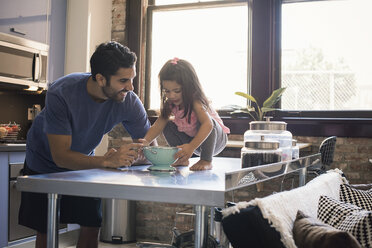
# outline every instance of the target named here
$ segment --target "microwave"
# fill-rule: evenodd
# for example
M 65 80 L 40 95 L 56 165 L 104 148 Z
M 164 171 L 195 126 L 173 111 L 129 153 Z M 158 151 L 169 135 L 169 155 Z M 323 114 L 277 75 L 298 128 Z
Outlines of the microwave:
M 49 46 L 45 44 L 0 32 L 0 84 L 4 87 L 19 87 L 23 89 L 36 91 L 45 90 L 47 87 L 47 76 L 48 56 Z

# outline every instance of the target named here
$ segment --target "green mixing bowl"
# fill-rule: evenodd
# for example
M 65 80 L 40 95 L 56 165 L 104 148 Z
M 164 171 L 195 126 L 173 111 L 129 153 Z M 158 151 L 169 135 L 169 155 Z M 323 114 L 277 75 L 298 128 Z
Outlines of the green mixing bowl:
M 168 171 L 172 171 L 176 169 L 170 165 L 176 161 L 177 160 L 173 157 L 179 150 L 180 149 L 175 147 L 149 146 L 145 146 L 147 147 L 143 147 L 143 150 L 145 157 L 154 165 L 148 168 L 149 170 Z

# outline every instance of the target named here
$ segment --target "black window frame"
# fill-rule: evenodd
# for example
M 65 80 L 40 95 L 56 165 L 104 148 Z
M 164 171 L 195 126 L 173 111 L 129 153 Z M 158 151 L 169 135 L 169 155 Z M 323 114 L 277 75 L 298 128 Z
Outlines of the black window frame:
M 305 0 L 246 0 L 251 7 L 251 23 L 252 27 L 251 46 L 251 76 L 250 93 L 258 100 L 259 104 L 270 95 L 273 90 L 279 88 L 281 83 L 281 8 L 283 4 L 294 2 L 307 1 Z M 306 136 L 323 137 L 330 136 L 368 138 L 372 138 L 372 111 L 290 111 L 280 110 L 272 113 L 273 119 L 287 122 L 289 130 L 296 136 Z M 221 116 L 224 122 L 231 130 L 231 134 L 243 134 L 249 127 L 250 117 L 246 116 L 232 116 L 226 113 L 220 112 Z M 132 7 L 128 14 L 128 31 L 136 29 L 133 25 L 140 20 L 146 19 L 146 11 L 143 11 L 148 3 L 146 0 L 128 0 L 128 6 L 133 5 L 133 2 L 140 2 L 140 7 L 134 12 Z M 129 39 L 129 47 L 133 46 L 138 48 L 137 54 L 146 54 L 145 61 L 149 62 L 149 50 L 145 51 L 143 49 L 146 45 L 146 38 L 142 38 L 142 43 L 138 44 L 138 39 Z M 128 38 L 138 35 L 146 33 L 147 38 L 151 34 L 144 31 L 146 25 L 141 24 L 136 27 L 141 29 L 136 32 L 128 32 Z M 149 106 L 149 94 L 145 93 L 144 101 L 145 106 Z M 142 90 L 148 87 L 145 76 Z M 152 121 L 156 118 L 151 112 L 150 115 Z M 131 40 L 137 41 L 131 45 Z M 149 70 L 148 65 L 145 70 Z M 144 75 L 143 70 L 140 74 Z M 141 64 L 141 68 L 145 68 Z

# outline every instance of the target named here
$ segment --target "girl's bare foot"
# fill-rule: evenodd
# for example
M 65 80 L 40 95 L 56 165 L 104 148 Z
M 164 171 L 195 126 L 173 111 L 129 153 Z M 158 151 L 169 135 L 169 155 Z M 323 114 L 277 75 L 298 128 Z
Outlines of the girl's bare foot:
M 185 161 L 182 161 L 178 160 L 174 162 L 171 166 L 175 167 L 182 166 L 188 166 L 189 164 L 189 160 Z
M 211 170 L 212 168 L 212 161 L 200 160 L 189 168 L 191 169 L 189 170 L 196 171 L 207 170 Z

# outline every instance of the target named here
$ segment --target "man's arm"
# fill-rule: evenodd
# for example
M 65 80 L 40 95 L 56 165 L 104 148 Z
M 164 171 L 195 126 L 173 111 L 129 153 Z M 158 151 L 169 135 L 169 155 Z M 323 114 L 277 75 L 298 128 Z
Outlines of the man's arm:
M 112 149 L 103 156 L 88 156 L 70 149 L 71 145 L 72 139 L 70 135 L 63 135 L 47 134 L 48 139 L 51 153 L 54 161 L 59 167 L 75 170 L 98 168 L 109 167 L 113 168 L 117 168 L 123 166 L 129 166 L 137 159 L 138 153 L 138 148 L 142 147 L 142 144 L 130 144 L 124 145 L 117 150 Z

